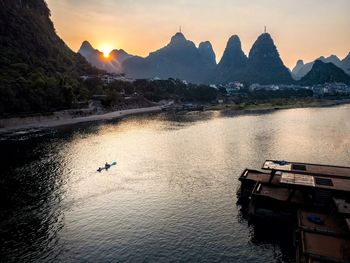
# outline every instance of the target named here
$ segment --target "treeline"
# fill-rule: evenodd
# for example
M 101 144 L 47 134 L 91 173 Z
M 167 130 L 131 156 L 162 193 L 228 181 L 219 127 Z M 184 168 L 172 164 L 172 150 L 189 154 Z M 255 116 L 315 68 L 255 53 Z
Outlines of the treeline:
M 105 87 L 99 78 L 96 78 L 85 80 L 84 85 L 86 89 L 96 95 L 107 95 L 107 106 L 111 106 L 116 103 L 122 95 L 127 96 L 140 95 L 151 101 L 156 102 L 163 100 L 187 101 L 210 102 L 217 99 L 219 92 L 217 89 L 210 87 L 206 85 L 186 84 L 179 80 L 172 79 L 164 80 L 138 80 L 131 82 L 115 81 Z
M 247 88 L 244 92 L 244 93 L 248 99 L 257 101 L 275 99 L 280 99 L 302 98 L 311 97 L 313 96 L 313 92 L 312 90 L 304 89 L 292 89 L 272 90 L 263 90 L 265 89 L 260 90 L 250 91 Z
M 44 112 L 63 109 L 71 107 L 74 100 L 87 98 L 89 95 L 84 86 L 74 74 L 56 72 L 49 74 L 42 68 L 38 68 L 34 70 L 30 69 L 28 65 L 23 63 L 12 64 L 5 72 L 0 72 L 0 114 L 16 114 L 24 112 Z

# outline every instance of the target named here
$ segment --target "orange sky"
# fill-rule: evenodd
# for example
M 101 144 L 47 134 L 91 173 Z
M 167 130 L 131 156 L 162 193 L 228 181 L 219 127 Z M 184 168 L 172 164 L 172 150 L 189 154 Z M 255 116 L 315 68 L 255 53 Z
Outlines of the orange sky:
M 286 66 L 293 67 L 297 59 L 301 58 L 308 62 L 322 55 L 327 56 L 334 54 L 343 59 L 350 51 L 350 0 L 344 0 L 239 0 L 120 0 L 47 0 L 57 32 L 72 49 L 77 51 L 84 40 L 88 40 L 94 47 L 102 49 L 123 48 L 129 53 L 144 56 L 150 52 L 160 48 L 168 43 L 171 36 L 177 32 L 180 24 L 186 37 L 198 45 L 200 41 L 209 40 L 213 46 L 219 62 L 229 37 L 233 34 L 239 35 L 242 42 L 243 49 L 247 54 L 253 43 L 266 25 L 276 44 Z

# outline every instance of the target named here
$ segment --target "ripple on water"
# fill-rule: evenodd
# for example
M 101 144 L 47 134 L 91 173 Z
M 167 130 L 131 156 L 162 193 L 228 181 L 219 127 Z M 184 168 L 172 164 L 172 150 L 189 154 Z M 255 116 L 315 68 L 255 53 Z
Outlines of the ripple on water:
M 26 137 L 24 141 L 3 139 L 0 143 L 3 163 L 0 181 L 1 208 L 0 219 L 0 250 L 2 259 L 9 262 L 111 262 L 118 261 L 141 262 L 146 261 L 261 262 L 262 258 L 269 262 L 293 262 L 293 251 L 283 235 L 275 235 L 253 226 L 249 226 L 236 203 L 236 190 L 239 186 L 237 178 L 245 167 L 259 168 L 264 159 L 272 158 L 343 165 L 349 165 L 350 142 L 349 105 L 331 108 L 285 110 L 261 115 L 229 116 L 214 112 L 174 115 L 158 115 L 147 117 L 133 117 L 113 123 L 66 128 L 40 136 Z M 95 170 L 106 162 L 117 161 L 118 165 L 106 172 L 99 173 Z

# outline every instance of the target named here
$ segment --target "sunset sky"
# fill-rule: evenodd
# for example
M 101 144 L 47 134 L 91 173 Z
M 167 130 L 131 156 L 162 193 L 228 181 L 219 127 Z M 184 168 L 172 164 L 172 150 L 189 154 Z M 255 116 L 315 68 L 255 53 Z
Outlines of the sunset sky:
M 123 48 L 129 53 L 143 56 L 166 45 L 181 25 L 185 36 L 197 45 L 202 41 L 209 40 L 213 46 L 219 62 L 229 37 L 234 34 L 240 35 L 243 49 L 247 54 L 254 41 L 263 31 L 265 25 L 272 36 L 286 66 L 293 67 L 298 58 L 308 62 L 322 55 L 327 56 L 333 54 L 338 55 L 342 60 L 350 51 L 350 0 L 295 0 L 291 1 L 283 0 L 208 0 L 47 0 L 57 32 L 72 49 L 77 51 L 84 40 L 88 40 L 95 47 L 101 49 Z

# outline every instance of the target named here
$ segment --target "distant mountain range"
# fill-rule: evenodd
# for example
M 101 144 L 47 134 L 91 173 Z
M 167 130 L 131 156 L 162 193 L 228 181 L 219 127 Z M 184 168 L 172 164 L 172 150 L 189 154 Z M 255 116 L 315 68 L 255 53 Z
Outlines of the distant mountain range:
M 129 77 L 134 78 L 157 78 L 166 79 L 172 77 L 196 83 L 208 83 L 223 84 L 235 81 L 250 83 L 272 84 L 285 83 L 295 83 L 296 79 L 300 83 L 310 83 L 312 79 L 316 84 L 326 79 L 336 81 L 345 80 L 342 73 L 334 73 L 338 69 L 350 75 L 350 54 L 342 60 L 334 55 L 327 57 L 321 57 L 317 60 L 328 64 L 322 67 L 323 73 L 332 75 L 319 76 L 319 80 L 315 79 L 316 73 L 308 74 L 313 68 L 315 62 L 305 63 L 300 59 L 292 71 L 291 71 L 284 65 L 272 38 L 269 33 L 264 33 L 258 37 L 251 49 L 248 56 L 243 52 L 240 39 L 236 34 L 230 37 L 220 62 L 216 65 L 216 57 L 210 42 L 206 41 L 199 44 L 198 48 L 179 31 L 171 39 L 168 45 L 156 51 L 151 53 L 145 58 L 131 55 L 122 50 L 115 50 L 111 52 L 110 58 L 106 59 L 101 52 L 93 48 L 89 42 L 85 41 L 78 52 L 85 57 L 91 64 L 98 68 L 109 72 L 124 73 Z M 320 64 L 318 64 L 314 71 L 320 71 Z M 331 67 L 328 63 L 332 63 L 336 68 Z
M 198 47 L 191 41 L 186 39 L 182 33 L 178 32 L 171 39 L 168 45 L 156 51 L 151 53 L 146 57 L 132 56 L 123 51 L 125 55 L 122 59 L 116 58 L 105 59 L 99 51 L 94 49 L 86 40 L 82 45 L 79 51 L 92 65 L 110 72 L 123 73 L 132 78 L 152 78 L 156 77 L 166 79 L 170 77 L 177 78 L 197 83 L 226 83 L 234 81 L 256 82 L 269 84 L 270 83 L 289 83 L 293 81 L 289 70 L 284 66 L 276 47 L 270 35 L 265 33 L 258 37 L 247 57 L 242 50 L 239 37 L 235 35 L 230 38 L 228 42 L 222 58 L 220 62 L 216 64 L 215 54 L 209 41 L 202 42 Z
M 126 60 L 123 64 L 123 68 L 126 75 L 135 78 L 149 78 L 158 77 L 162 79 L 166 79 L 170 77 L 182 79 L 196 83 L 205 82 L 209 72 L 215 68 L 216 64 L 215 59 L 215 55 L 210 42 L 204 42 L 200 44 L 198 49 L 192 41 L 187 40 L 183 34 L 179 32 L 174 35 L 168 45 L 156 51 L 149 54 L 146 58 L 134 57 Z
M 320 57 L 314 61 L 304 64 L 303 60 L 298 60 L 296 65 L 293 69 L 292 71 L 292 75 L 295 80 L 298 80 L 305 76 L 312 68 L 313 65 L 316 60 L 319 60 L 325 63 L 332 63 L 339 68 L 343 69 L 349 76 L 350 74 L 350 53 L 342 60 L 340 60 L 336 55 L 332 55 L 328 57 L 320 56 L 322 57 Z
M 122 63 L 127 59 L 133 57 L 133 56 L 121 49 L 119 50 L 115 49 L 110 53 L 110 57 L 108 59 L 104 57 L 103 53 L 98 50 L 93 48 L 91 44 L 87 41 L 84 41 L 81 46 L 78 52 L 80 54 L 92 65 L 102 70 L 104 70 L 110 73 L 120 73 L 123 71 L 122 67 Z
M 239 36 L 233 36 L 229 39 L 221 61 L 216 65 L 215 53 L 209 40 L 202 42 L 198 47 L 181 33 L 176 33 L 171 39 L 168 45 L 150 54 L 144 58 L 131 55 L 123 50 L 113 50 L 108 59 L 104 58 L 101 52 L 93 48 L 89 42 L 85 41 L 79 51 L 80 55 L 72 51 L 56 33 L 54 26 L 50 18 L 50 11 L 44 0 L 0 0 L 0 115 L 9 115 L 24 112 L 47 112 L 70 108 L 75 105 L 88 100 L 94 93 L 103 94 L 104 90 L 99 86 L 87 81 L 82 81 L 81 75 L 95 75 L 105 72 L 90 66 L 92 65 L 109 72 L 124 72 L 129 76 L 135 78 L 152 78 L 157 77 L 165 79 L 171 77 L 198 83 L 215 83 L 222 84 L 234 81 L 265 84 L 296 83 L 307 85 L 329 82 L 339 82 L 350 83 L 349 76 L 345 72 L 350 73 L 350 54 L 342 60 L 334 56 L 326 58 L 321 58 L 315 62 L 305 64 L 300 60 L 292 73 L 305 72 L 299 81 L 293 80 L 290 71 L 284 66 L 273 40 L 269 34 L 265 33 L 259 36 L 246 57 L 242 50 Z
M 343 70 L 338 67 L 333 63 L 332 62 L 326 63 L 321 60 L 316 60 L 313 64 L 311 69 L 299 82 L 300 84 L 305 85 L 323 84 L 325 83 L 340 82 L 348 84 L 350 84 L 350 76 L 346 74 Z

